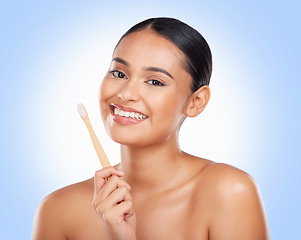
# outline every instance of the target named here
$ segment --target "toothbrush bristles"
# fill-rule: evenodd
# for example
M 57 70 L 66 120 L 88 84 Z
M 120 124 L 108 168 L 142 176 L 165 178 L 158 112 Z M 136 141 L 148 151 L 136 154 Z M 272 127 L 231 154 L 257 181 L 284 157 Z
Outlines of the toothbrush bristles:
M 86 118 L 87 114 L 85 109 L 83 105 L 80 103 L 78 103 L 77 106 L 77 110 L 79 114 L 83 119 Z

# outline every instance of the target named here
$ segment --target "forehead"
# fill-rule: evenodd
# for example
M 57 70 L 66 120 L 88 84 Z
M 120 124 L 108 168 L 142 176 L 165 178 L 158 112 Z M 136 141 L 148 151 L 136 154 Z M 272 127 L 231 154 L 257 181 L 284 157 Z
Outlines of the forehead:
M 153 66 L 160 67 L 171 70 L 174 69 L 179 69 L 184 70 L 182 62 L 184 58 L 182 52 L 171 42 L 155 33 L 150 30 L 144 30 L 132 33 L 123 38 L 119 44 L 116 48 L 114 52 L 113 57 L 119 57 L 127 61 L 130 65 L 133 64 L 138 67 Z

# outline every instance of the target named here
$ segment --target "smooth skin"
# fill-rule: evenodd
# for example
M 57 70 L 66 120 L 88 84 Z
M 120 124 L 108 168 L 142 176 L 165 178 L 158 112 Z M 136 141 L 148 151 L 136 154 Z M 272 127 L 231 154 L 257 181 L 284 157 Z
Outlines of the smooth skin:
M 246 173 L 229 165 L 217 163 L 190 155 L 180 150 L 178 142 L 179 129 L 186 117 L 195 117 L 203 111 L 210 99 L 210 90 L 207 85 L 192 93 L 190 89 L 192 79 L 183 67 L 184 59 L 182 53 L 169 41 L 147 29 L 127 35 L 115 49 L 111 66 L 100 87 L 99 102 L 104 125 L 111 138 L 121 145 L 121 164 L 97 171 L 92 179 L 66 187 L 52 193 L 42 201 L 37 211 L 34 223 L 33 240 L 63 239 L 84 240 L 110 239 L 115 240 L 164 240 L 168 239 L 229 240 L 269 240 L 266 218 L 259 191 L 253 179 Z M 111 104 L 118 104 L 136 109 L 148 117 L 140 123 L 129 125 L 120 125 L 113 120 Z

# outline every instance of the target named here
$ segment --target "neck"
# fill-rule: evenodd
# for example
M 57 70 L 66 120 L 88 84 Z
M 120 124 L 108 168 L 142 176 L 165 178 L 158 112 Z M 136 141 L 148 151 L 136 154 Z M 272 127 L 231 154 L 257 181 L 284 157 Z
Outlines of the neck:
M 174 185 L 176 180 L 175 176 L 179 176 L 179 171 L 183 165 L 183 161 L 182 161 L 184 153 L 180 150 L 177 135 L 165 142 L 144 147 L 138 147 L 121 145 L 121 162 L 120 167 L 125 173 L 125 179 L 132 187 L 132 191 L 143 193 L 146 189 L 148 193 L 162 191 L 166 190 Z

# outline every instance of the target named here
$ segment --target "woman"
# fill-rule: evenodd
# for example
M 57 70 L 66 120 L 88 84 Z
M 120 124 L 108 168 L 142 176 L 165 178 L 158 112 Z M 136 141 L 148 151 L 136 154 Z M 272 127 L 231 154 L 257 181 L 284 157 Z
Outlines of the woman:
M 180 127 L 186 117 L 195 117 L 203 111 L 210 98 L 209 80 L 211 75 L 211 52 L 204 38 L 194 29 L 178 20 L 169 18 L 156 18 L 146 20 L 134 26 L 121 38 L 114 51 L 110 68 L 101 85 L 99 97 L 100 108 L 105 128 L 112 139 L 121 145 L 121 163 L 116 166 L 103 169 L 96 172 L 94 178 L 59 190 L 46 197 L 42 202 L 36 215 L 32 239 L 82 239 L 86 240 L 107 239 L 121 240 L 136 239 L 171 239 L 264 240 L 269 238 L 263 206 L 256 185 L 250 176 L 244 172 L 228 165 L 217 163 L 190 155 L 180 150 L 178 139 Z

